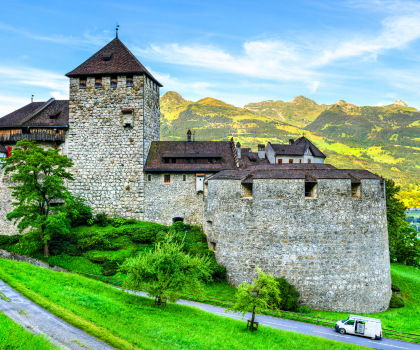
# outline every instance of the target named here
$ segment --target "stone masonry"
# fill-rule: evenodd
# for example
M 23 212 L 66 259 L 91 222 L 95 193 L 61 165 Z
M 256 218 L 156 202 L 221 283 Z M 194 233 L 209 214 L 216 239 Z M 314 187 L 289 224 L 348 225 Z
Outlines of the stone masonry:
M 217 260 L 227 268 L 229 283 L 237 285 L 245 280 L 252 281 L 256 276 L 255 265 L 278 277 L 285 276 L 301 294 L 300 302 L 315 309 L 365 313 L 381 312 L 387 309 L 391 295 L 391 284 L 385 201 L 381 195 L 380 180 L 362 180 L 362 199 L 352 198 L 350 180 L 338 179 L 318 179 L 317 198 L 304 198 L 304 180 L 284 179 L 253 179 L 253 197 L 244 198 L 241 182 L 237 180 L 209 180 L 205 209 L 206 230 L 209 239 L 215 246 Z
M 95 78 L 88 76 L 85 90 L 79 87 L 79 78 L 70 78 L 70 106 L 68 155 L 73 159 L 75 180 L 68 185 L 73 194 L 85 198 L 87 203 L 97 212 L 104 212 L 111 216 L 119 216 L 129 218 L 144 219 L 144 185 L 143 168 L 146 156 L 151 142 L 159 139 L 159 88 L 154 82 L 144 75 L 134 75 L 132 87 L 126 87 L 126 76 L 118 76 L 118 85 L 115 89 L 110 87 L 110 76 L 102 76 L 102 88 L 95 88 Z M 132 126 L 123 126 L 124 117 L 123 111 L 132 111 Z

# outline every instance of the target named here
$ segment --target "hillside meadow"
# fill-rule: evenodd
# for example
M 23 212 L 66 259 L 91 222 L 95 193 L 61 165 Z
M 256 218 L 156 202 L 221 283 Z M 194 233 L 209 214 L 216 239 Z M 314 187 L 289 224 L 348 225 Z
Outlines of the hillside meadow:
M 169 303 L 165 309 L 156 307 L 153 300 L 124 292 L 101 282 L 89 279 L 79 275 L 56 272 L 24 263 L 0 259 L 0 278 L 19 292 L 59 317 L 119 349 L 245 349 L 280 349 L 357 349 L 361 347 L 297 333 L 278 330 L 263 326 L 256 332 L 247 331 L 245 322 L 207 313 L 196 308 Z

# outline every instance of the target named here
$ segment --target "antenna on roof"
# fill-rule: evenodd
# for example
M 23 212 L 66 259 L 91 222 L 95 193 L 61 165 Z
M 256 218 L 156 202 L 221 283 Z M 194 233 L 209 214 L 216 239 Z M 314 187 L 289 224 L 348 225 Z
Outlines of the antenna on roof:
M 116 26 L 116 38 L 118 38 L 118 30 L 119 26 L 117 21 Z
M 34 94 L 33 96 L 32 94 L 31 99 L 31 103 L 33 103 Z
M 194 129 L 193 134 L 193 141 L 195 141 L 195 136 L 196 132 Z

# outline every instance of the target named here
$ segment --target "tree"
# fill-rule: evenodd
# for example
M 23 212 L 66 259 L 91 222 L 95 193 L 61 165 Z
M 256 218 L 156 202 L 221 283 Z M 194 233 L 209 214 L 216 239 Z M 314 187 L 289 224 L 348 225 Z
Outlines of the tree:
M 252 317 L 250 321 L 251 325 L 251 329 L 254 329 L 255 318 L 255 314 L 262 309 L 269 308 L 277 310 L 281 300 L 278 281 L 271 275 L 264 273 L 260 268 L 256 267 L 258 274 L 258 278 L 254 279 L 254 283 L 242 282 L 239 286 L 235 295 L 236 301 L 234 305 L 226 310 L 226 312 L 232 311 L 230 312 L 240 313 L 243 317 L 250 310 L 252 310 Z
M 156 243 L 154 251 L 128 259 L 124 263 L 121 267 L 121 271 L 127 273 L 128 276 L 124 284 L 124 289 L 142 289 L 147 291 L 149 296 L 155 298 L 157 305 L 165 304 L 167 300 L 173 302 L 180 299 L 180 292 L 186 292 L 198 296 L 202 294 L 203 290 L 203 280 L 210 279 L 211 274 L 209 258 L 199 255 L 193 256 L 183 252 L 183 242 L 177 242 L 174 233 L 170 231 L 163 240 Z
M 69 221 L 64 213 L 57 209 L 52 212 L 51 203 L 58 200 L 65 202 L 72 198 L 70 193 L 66 188 L 64 180 L 73 180 L 73 176 L 66 169 L 73 165 L 72 160 L 59 154 L 59 150 L 49 149 L 45 150 L 34 141 L 26 140 L 17 141 L 16 147 L 12 151 L 11 156 L 5 160 L 2 166 L 5 170 L 5 174 L 12 173 L 13 188 L 12 196 L 17 201 L 12 203 L 14 210 L 6 215 L 7 219 L 16 223 L 20 233 L 29 228 L 31 230 L 23 237 L 27 240 L 42 242 L 44 258 L 49 256 L 48 243 L 54 233 L 67 233 L 69 228 Z
M 398 262 L 408 265 L 415 266 L 420 266 L 420 241 L 414 228 L 409 227 L 406 218 L 406 208 L 399 198 L 400 190 L 401 188 L 395 184 L 393 180 L 387 179 L 385 180 L 386 190 L 386 197 L 387 219 L 388 225 L 389 245 L 391 261 Z

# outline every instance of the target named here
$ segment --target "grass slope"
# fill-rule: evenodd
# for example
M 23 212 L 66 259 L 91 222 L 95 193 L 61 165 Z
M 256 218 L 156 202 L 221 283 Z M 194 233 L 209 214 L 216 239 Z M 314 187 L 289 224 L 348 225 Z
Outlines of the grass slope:
M 0 311 L 0 350 L 45 350 L 60 349 L 57 347 L 53 346 L 46 336 L 40 334 L 38 335 L 33 334 L 24 329 L 23 327 L 13 321 Z
M 283 348 L 292 349 L 356 349 L 360 347 L 316 337 L 278 330 L 262 326 L 259 331 L 253 333 L 246 331 L 244 322 L 210 314 L 195 308 L 173 304 L 169 304 L 165 310 L 156 307 L 150 299 L 128 294 L 102 283 L 76 275 L 61 273 L 36 267 L 29 264 L 0 259 L 0 278 L 36 303 L 40 304 L 67 321 L 79 320 L 77 326 L 91 334 L 94 327 L 100 328 L 102 332 L 94 332 L 94 336 L 118 348 L 125 349 L 137 347 L 145 349 L 275 349 Z M 119 346 L 110 342 L 110 337 L 126 343 Z

